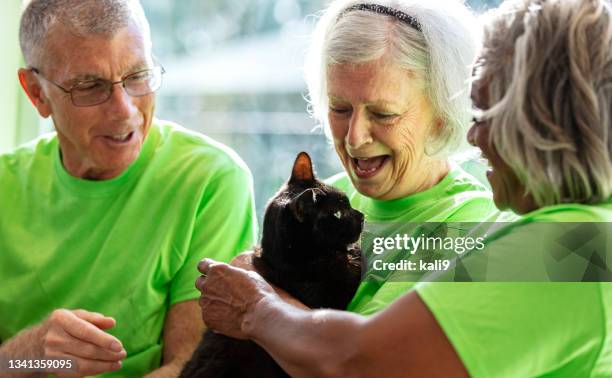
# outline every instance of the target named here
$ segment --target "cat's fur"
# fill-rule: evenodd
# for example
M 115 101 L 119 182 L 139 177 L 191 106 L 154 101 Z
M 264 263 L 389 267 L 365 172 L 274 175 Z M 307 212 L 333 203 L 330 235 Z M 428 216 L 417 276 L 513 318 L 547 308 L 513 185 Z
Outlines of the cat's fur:
M 359 248 L 354 244 L 358 239 L 363 226 L 363 215 L 350 207 L 348 199 L 342 192 L 323 183 L 315 178 L 310 157 L 303 151 L 296 159 L 290 179 L 269 202 L 265 213 L 261 248 L 257 248 L 253 262 L 256 269 L 268 282 L 283 289 L 309 307 L 322 308 L 345 309 L 359 285 L 361 269 Z M 233 339 L 207 330 L 202 341 L 180 375 L 185 378 L 196 377 L 289 377 L 263 349 L 253 342 Z

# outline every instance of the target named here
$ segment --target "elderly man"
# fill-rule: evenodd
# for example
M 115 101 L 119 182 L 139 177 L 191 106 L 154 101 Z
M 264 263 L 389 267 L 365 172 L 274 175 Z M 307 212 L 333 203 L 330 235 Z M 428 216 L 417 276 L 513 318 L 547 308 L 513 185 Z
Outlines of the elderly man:
M 21 15 L 20 43 L 28 68 L 18 70 L 20 83 L 41 116 L 52 118 L 56 133 L 42 137 L 0 158 L 0 355 L 5 359 L 71 358 L 77 366 L 66 375 L 145 376 L 176 376 L 198 343 L 203 327 L 196 299 L 199 294 L 192 284 L 197 277 L 196 262 L 205 257 L 228 260 L 237 252 L 252 247 L 256 232 L 250 171 L 232 150 L 208 138 L 188 131 L 176 125 L 154 119 L 155 91 L 160 87 L 163 68 L 152 59 L 149 27 L 140 4 L 135 0 L 32 0 Z

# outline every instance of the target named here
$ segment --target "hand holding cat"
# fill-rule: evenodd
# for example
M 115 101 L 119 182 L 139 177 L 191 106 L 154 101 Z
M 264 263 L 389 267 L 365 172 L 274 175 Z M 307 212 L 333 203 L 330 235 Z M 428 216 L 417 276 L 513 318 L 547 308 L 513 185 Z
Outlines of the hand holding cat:
M 253 260 L 254 252 L 252 251 L 245 251 L 234 257 L 230 263 L 230 265 L 239 268 L 249 271 L 257 271 L 253 264 Z
M 202 317 L 208 328 L 214 331 L 239 339 L 248 339 L 249 335 L 247 331 L 249 318 L 255 307 L 263 298 L 278 297 L 274 290 L 258 273 L 235 267 L 209 259 L 203 259 L 198 265 L 198 269 L 203 275 L 197 279 L 196 286 L 201 292 L 199 303 L 202 309 Z
M 257 271 L 253 263 L 253 258 L 255 255 L 255 251 L 245 251 L 236 256 L 230 263 L 230 265 L 239 268 L 249 271 Z M 292 296 L 284 290 L 277 286 L 270 284 L 273 289 L 279 296 L 282 300 L 297 307 L 304 309 L 310 309 L 297 299 Z

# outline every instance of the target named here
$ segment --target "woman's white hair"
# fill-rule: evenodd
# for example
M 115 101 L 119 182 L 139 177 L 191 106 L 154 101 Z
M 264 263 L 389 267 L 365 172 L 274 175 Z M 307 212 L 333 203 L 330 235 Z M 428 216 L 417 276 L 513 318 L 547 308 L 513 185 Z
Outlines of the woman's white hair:
M 478 24 L 471 12 L 458 0 L 435 1 L 429 0 L 336 0 L 326 9 L 316 25 L 305 67 L 305 74 L 308 90 L 309 111 L 322 125 L 327 136 L 331 138 L 328 117 L 327 69 L 331 65 L 342 63 L 359 64 L 377 60 L 385 55 L 392 59 L 392 63 L 409 70 L 421 78 L 438 118 L 442 120 L 443 128 L 433 137 L 426 150 L 432 155 L 450 155 L 462 145 L 471 119 L 470 78 L 480 36 Z M 344 13 L 346 9 L 357 4 L 378 4 L 403 12 L 417 20 L 421 27 L 420 31 L 392 16 L 361 10 L 354 10 Z
M 516 0 L 507 2 L 487 16 L 483 50 L 479 60 L 476 86 L 484 89 L 487 108 L 481 115 L 490 126 L 490 140 L 503 160 L 511 167 L 525 188 L 539 206 L 544 206 L 562 203 L 596 203 L 609 200 L 612 192 L 612 10 L 609 0 Z

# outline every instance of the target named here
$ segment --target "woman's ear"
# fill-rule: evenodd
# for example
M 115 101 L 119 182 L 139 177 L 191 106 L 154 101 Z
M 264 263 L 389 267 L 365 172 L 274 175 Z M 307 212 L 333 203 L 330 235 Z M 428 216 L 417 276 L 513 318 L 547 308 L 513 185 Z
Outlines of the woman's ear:
M 440 137 L 443 134 L 444 130 L 444 123 L 442 119 L 438 117 L 435 117 L 431 125 L 430 135 L 434 137 L 436 139 Z
M 51 108 L 47 98 L 44 93 L 39 79 L 31 69 L 22 68 L 18 70 L 18 78 L 22 88 L 32 103 L 36 108 L 38 112 L 44 119 L 51 115 Z

